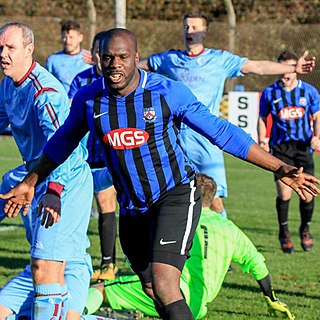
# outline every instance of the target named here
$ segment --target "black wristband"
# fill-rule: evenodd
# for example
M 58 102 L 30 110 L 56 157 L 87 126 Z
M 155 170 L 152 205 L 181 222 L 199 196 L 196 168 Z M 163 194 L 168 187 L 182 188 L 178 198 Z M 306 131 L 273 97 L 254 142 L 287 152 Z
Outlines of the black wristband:
M 262 291 L 264 296 L 268 296 L 272 301 L 275 301 L 274 297 L 272 293 L 272 289 L 270 276 L 269 273 L 266 277 L 260 280 L 257 280 L 258 283 Z

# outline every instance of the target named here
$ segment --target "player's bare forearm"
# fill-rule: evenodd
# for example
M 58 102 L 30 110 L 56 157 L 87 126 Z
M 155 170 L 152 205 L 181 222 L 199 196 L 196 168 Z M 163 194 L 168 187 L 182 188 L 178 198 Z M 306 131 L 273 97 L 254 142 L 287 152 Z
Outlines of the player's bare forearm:
M 307 57 L 309 53 L 308 51 L 305 51 L 303 55 L 299 59 L 296 66 L 285 64 L 264 60 L 247 60 L 241 69 L 241 72 L 245 74 L 252 73 L 262 75 L 273 75 L 289 73 L 293 73 L 295 72 L 299 74 L 305 74 L 313 71 L 315 67 L 316 63 L 316 58 L 312 56 L 309 60 Z
M 258 144 L 254 143 L 250 148 L 246 159 L 249 162 L 269 171 L 276 172 L 283 166 L 286 165 L 284 162 L 262 149 Z M 296 168 L 291 166 L 291 170 Z
M 55 170 L 58 166 L 58 164 L 56 163 L 44 154 L 42 154 L 38 161 L 36 165 L 28 174 L 23 181 L 24 181 L 31 186 L 35 187 L 45 180 L 50 173 Z
M 303 168 L 297 168 L 293 166 L 289 165 L 265 151 L 255 143 L 251 147 L 247 156 L 247 161 L 267 170 L 274 172 L 277 178 L 290 187 L 298 194 L 301 199 L 306 200 L 307 195 L 317 196 L 320 192 L 320 190 L 317 186 L 317 184 L 320 184 L 320 180 L 313 176 L 305 173 L 303 173 Z

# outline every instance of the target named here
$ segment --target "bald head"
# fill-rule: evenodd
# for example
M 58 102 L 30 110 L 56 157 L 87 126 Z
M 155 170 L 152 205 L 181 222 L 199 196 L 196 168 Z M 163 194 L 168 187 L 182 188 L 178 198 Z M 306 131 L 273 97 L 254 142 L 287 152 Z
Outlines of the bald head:
M 121 28 L 114 28 L 104 32 L 103 39 L 101 39 L 100 44 L 100 52 L 101 52 L 103 48 L 107 45 L 110 40 L 118 37 L 121 38 L 126 39 L 126 42 L 127 40 L 129 46 L 136 52 L 138 52 L 138 50 L 137 41 L 135 36 L 134 33 L 129 30 Z
M 32 28 L 27 24 L 23 22 L 17 21 L 12 21 L 14 22 L 9 22 L 0 27 L 0 35 L 4 33 L 7 29 L 12 28 L 17 28 L 21 30 L 22 34 L 23 44 L 25 47 L 30 44 L 34 44 L 34 34 Z

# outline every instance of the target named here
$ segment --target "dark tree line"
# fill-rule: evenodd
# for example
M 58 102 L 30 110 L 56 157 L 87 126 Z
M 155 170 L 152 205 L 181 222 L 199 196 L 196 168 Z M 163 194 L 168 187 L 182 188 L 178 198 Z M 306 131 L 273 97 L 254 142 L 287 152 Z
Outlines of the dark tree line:
M 233 0 L 233 2 L 238 22 L 282 23 L 286 22 L 306 24 L 307 23 L 320 23 L 320 2 L 317 0 L 244 0 Z M 223 21 L 227 20 L 226 8 L 223 0 L 127 0 L 127 19 L 168 20 L 173 20 L 180 19 L 182 14 L 189 9 L 194 8 L 206 14 L 210 20 Z M 31 1 L 27 0 L 5 0 L 0 5 L 0 16 L 46 16 L 62 18 L 83 18 L 87 16 L 86 0 L 35 0 Z M 114 0 L 94 0 L 97 11 L 98 17 L 108 19 L 114 17 Z

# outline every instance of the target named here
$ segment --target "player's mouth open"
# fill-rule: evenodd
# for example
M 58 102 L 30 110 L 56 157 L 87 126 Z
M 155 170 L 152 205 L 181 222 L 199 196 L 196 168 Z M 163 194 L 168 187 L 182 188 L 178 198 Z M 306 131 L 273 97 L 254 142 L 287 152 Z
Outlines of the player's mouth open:
M 4 61 L 1 61 L 1 67 L 4 67 L 9 66 L 9 63 Z
M 121 73 L 111 73 L 109 76 L 110 80 L 114 83 L 118 83 L 122 80 L 123 76 Z

